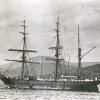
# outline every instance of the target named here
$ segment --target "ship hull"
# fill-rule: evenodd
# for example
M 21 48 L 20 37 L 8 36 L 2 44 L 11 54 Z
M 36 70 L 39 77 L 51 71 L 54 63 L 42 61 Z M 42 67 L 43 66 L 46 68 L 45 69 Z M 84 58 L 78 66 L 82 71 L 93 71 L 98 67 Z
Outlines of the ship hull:
M 10 88 L 19 88 L 23 89 L 27 88 L 34 89 L 43 89 L 47 90 L 45 89 L 50 90 L 62 90 L 77 91 L 81 91 L 94 92 L 98 92 L 98 88 L 97 85 L 100 84 L 100 81 L 61 81 L 57 82 L 51 81 L 35 80 L 29 80 L 15 79 L 11 79 L 3 78 L 1 79 L 4 83 L 4 84 L 8 85 Z

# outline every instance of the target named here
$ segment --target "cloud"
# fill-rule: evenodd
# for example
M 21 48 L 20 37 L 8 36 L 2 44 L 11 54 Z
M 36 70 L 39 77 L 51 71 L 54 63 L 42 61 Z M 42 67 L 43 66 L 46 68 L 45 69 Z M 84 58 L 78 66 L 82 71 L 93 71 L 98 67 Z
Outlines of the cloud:
M 56 27 L 56 22 L 58 14 L 59 11 L 60 21 L 60 29 L 61 33 L 59 34 L 63 34 L 62 43 L 64 44 L 64 48 L 70 50 L 70 54 L 72 54 L 72 59 L 73 61 L 77 61 L 77 57 L 73 57 L 78 55 L 77 54 L 77 25 L 80 24 L 80 30 L 81 44 L 82 48 L 87 48 L 84 50 L 87 50 L 93 46 L 96 45 L 98 46 L 100 39 L 99 41 L 100 33 L 99 35 L 100 27 L 100 17 L 99 19 L 100 13 L 100 1 L 98 0 L 68 0 L 19 0 L 0 0 L 0 47 L 1 55 L 8 56 L 8 53 L 4 52 L 7 48 L 17 48 L 21 47 L 22 36 L 19 33 L 19 31 L 23 31 L 23 29 L 19 26 L 21 25 L 23 20 L 26 19 L 27 25 L 27 32 L 29 32 L 29 39 L 31 43 L 31 49 L 36 49 L 41 52 L 38 54 L 44 55 L 44 48 L 45 50 L 45 55 L 49 54 L 47 43 L 49 46 L 49 42 L 52 41 L 52 36 L 53 38 L 56 34 L 54 30 Z M 100 53 L 98 49 L 97 55 L 93 56 L 96 60 L 100 60 L 100 56 L 99 58 Z M 88 54 L 88 58 L 91 61 L 92 54 L 90 54 L 90 57 Z M 53 41 L 52 46 L 56 43 Z

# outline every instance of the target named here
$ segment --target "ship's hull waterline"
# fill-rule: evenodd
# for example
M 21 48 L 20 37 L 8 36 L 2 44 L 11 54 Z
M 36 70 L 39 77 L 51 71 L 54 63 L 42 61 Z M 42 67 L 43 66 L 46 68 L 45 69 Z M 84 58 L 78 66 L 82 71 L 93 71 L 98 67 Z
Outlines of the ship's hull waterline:
M 76 91 L 82 91 L 93 92 L 97 92 L 99 91 L 97 85 L 100 84 L 100 81 L 57 81 L 59 82 L 49 81 L 35 80 L 27 80 L 15 79 L 11 79 L 1 78 L 1 79 L 4 83 L 5 84 L 9 86 L 11 88 L 15 88 L 26 89 L 30 88 L 31 89 L 38 89 L 42 90 L 40 89 L 47 90 L 45 89 L 50 90 L 61 90 Z

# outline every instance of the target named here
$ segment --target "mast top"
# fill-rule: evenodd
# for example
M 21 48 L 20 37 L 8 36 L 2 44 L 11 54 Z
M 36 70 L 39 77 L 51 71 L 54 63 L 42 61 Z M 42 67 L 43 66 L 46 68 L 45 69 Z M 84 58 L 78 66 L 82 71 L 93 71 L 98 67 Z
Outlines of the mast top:
M 23 24 L 22 26 L 27 27 L 26 25 L 26 21 L 24 19 Z
M 23 49 L 8 49 L 8 51 L 20 52 L 23 53 L 24 57 L 22 57 L 23 58 L 22 60 L 19 61 L 18 60 L 9 60 L 10 61 L 24 62 L 25 60 L 24 58 L 27 58 L 25 57 L 25 53 L 28 53 L 28 52 L 34 52 L 34 53 L 37 53 L 37 51 L 34 50 L 29 50 L 26 48 L 26 45 L 27 45 L 27 41 L 26 41 L 26 34 L 28 34 L 28 33 L 26 33 L 26 28 L 27 26 L 26 26 L 26 21 L 25 20 L 23 21 L 23 25 L 21 25 L 24 29 L 23 32 L 19 32 L 19 33 L 22 33 L 23 36 Z M 23 59 L 24 59 L 24 60 Z M 8 60 L 7 60 L 8 61 Z
M 24 19 L 23 24 L 24 25 L 20 25 L 24 28 L 24 31 L 22 32 L 18 32 L 21 33 L 25 36 L 23 38 L 24 42 L 24 45 L 23 43 L 24 47 L 23 49 L 8 49 L 8 51 L 23 52 L 28 53 L 28 52 L 32 52 L 37 53 L 37 51 L 35 50 L 28 50 L 25 48 L 26 46 L 25 47 L 26 43 L 26 35 L 28 35 L 28 33 L 26 33 L 26 29 L 27 25 L 26 27 L 26 21 Z
M 28 35 L 28 33 L 26 33 L 26 29 L 27 25 L 26 27 L 26 21 L 24 19 L 23 24 L 24 25 L 20 25 L 24 28 L 24 32 L 18 32 L 21 33 L 25 36 L 24 37 L 25 39 L 26 35 Z
M 79 31 L 80 33 L 79 27 L 79 23 L 78 25 L 78 48 L 80 48 L 80 34 Z

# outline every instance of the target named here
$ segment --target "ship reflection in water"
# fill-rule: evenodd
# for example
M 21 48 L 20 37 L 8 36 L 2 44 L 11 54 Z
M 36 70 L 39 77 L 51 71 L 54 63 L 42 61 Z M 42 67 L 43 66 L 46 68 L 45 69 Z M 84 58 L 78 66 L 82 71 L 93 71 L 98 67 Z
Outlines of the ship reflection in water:
M 52 91 L 44 90 L 25 90 L 21 89 L 23 90 L 14 89 L 10 90 L 12 89 L 0 89 L 0 100 L 100 100 L 100 93 L 90 92 L 80 92 L 64 91 L 56 91 L 50 90 Z

